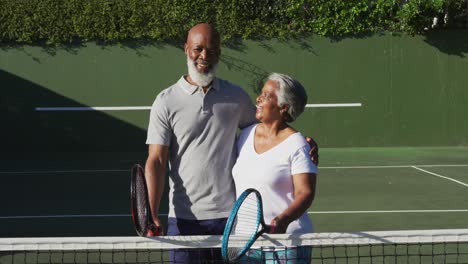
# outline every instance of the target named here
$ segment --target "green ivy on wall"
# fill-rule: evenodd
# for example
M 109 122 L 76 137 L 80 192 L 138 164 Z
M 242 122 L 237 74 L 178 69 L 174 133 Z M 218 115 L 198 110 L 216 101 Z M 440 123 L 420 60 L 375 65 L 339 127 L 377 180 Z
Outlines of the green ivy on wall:
M 468 0 L 352 0 L 340 1 L 318 0 L 98 0 L 0 0 L 0 42 L 5 44 L 65 44 L 88 41 L 95 41 L 105 43 L 113 43 L 128 40 L 146 40 L 162 42 L 179 41 L 183 40 L 188 29 L 196 23 L 207 22 L 214 24 L 223 36 L 223 40 L 276 38 L 283 39 L 294 38 L 309 34 L 316 34 L 334 38 L 388 31 L 416 34 L 421 34 L 436 27 L 468 27 Z

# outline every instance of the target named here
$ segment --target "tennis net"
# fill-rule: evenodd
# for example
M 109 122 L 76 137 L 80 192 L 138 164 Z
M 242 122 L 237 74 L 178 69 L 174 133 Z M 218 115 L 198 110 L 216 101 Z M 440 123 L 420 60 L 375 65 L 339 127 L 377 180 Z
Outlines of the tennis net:
M 312 263 L 451 263 L 468 263 L 468 229 L 448 229 L 442 230 L 371 232 L 341 233 L 318 233 L 298 235 L 262 235 L 253 246 L 265 249 L 288 249 L 300 246 L 312 246 Z M 172 263 L 168 252 L 172 250 L 211 251 L 220 258 L 213 260 L 199 259 L 193 258 L 191 263 L 223 263 L 219 253 L 221 244 L 221 236 L 190 236 L 170 237 L 151 238 L 131 237 L 79 237 L 57 238 L 0 238 L 0 264 L 11 263 Z M 300 260 L 290 260 L 281 263 L 306 263 Z M 273 261 L 265 261 L 269 263 L 280 263 Z M 235 243 L 243 244 L 240 239 Z

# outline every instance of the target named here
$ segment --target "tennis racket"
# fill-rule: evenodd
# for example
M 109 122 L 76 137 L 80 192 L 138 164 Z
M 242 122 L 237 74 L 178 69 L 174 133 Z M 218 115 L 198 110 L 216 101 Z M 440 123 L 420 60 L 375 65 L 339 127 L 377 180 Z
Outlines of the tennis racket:
M 254 243 L 256 239 L 264 233 L 274 233 L 274 226 L 266 225 L 264 221 L 262 199 L 260 194 L 256 189 L 251 188 L 244 191 L 239 197 L 235 203 L 226 224 L 223 235 L 221 251 L 224 261 L 230 263 L 235 262 L 245 255 L 250 248 Z M 239 241 L 243 241 L 240 244 Z
M 149 204 L 148 193 L 145 176 L 144 173 L 144 169 L 139 164 L 135 164 L 131 170 L 131 181 L 130 185 L 131 201 L 131 211 L 132 219 L 136 231 L 139 236 L 143 237 L 160 236 L 161 234 L 161 228 L 156 226 L 153 221 Z

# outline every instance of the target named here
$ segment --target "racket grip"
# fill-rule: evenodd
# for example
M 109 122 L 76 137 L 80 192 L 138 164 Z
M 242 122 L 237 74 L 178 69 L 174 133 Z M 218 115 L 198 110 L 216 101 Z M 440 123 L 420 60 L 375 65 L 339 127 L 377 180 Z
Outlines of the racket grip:
M 147 237 L 161 236 L 162 234 L 162 228 L 160 226 L 152 225 L 151 225 L 148 230 L 147 235 Z
M 273 234 L 277 233 L 276 232 L 276 225 L 267 225 L 266 229 L 266 233 Z

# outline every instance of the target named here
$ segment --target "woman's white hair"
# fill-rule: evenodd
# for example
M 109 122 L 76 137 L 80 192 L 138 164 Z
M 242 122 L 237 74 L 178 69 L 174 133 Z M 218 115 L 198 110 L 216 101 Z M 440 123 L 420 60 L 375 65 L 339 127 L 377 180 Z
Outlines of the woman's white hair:
M 307 94 L 305 89 L 300 82 L 287 75 L 279 73 L 272 73 L 268 76 L 267 81 L 273 81 L 277 83 L 278 89 L 277 94 L 278 102 L 279 106 L 289 105 L 286 116 L 286 122 L 293 122 L 304 110 L 305 106 L 307 102 Z

